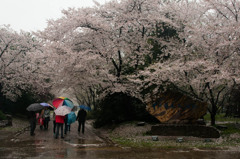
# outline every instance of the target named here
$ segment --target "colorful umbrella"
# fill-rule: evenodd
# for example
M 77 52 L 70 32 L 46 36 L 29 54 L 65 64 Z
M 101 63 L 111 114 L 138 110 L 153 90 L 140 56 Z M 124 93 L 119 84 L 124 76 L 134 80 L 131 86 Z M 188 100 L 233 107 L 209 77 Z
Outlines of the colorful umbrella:
M 39 103 L 34 103 L 30 105 L 25 109 L 28 111 L 39 111 L 43 109 L 44 107 Z
M 84 109 L 90 111 L 91 109 L 91 107 L 83 105 L 80 105 L 79 108 Z
M 54 107 L 57 108 L 60 106 L 64 106 L 63 105 L 70 107 L 72 109 L 74 106 L 73 102 L 68 98 L 64 97 L 59 97 L 55 99 L 54 98 L 53 102 L 52 102 Z
M 68 121 L 66 121 L 70 124 L 74 123 L 76 120 L 76 114 L 73 112 L 72 112 L 68 114 Z
M 71 113 L 71 108 L 67 106 L 60 106 L 54 111 L 56 115 L 63 116 L 67 115 L 67 114 Z

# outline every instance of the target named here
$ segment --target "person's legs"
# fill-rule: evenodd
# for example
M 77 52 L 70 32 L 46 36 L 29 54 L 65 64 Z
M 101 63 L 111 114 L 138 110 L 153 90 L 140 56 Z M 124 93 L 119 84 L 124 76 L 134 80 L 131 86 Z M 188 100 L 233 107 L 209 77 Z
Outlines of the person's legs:
M 34 121 L 32 120 L 30 120 L 30 135 L 33 136 L 34 134 Z
M 81 122 L 79 120 L 78 122 L 78 132 L 80 132 L 81 126 Z
M 35 135 L 34 130 L 35 132 L 37 122 L 35 119 L 33 122 L 33 135 Z
M 44 123 L 43 118 L 40 118 L 40 129 L 42 130 L 43 129 L 43 125 Z
M 82 134 L 84 134 L 85 125 L 85 121 L 82 121 Z
M 50 119 L 51 118 L 47 117 L 46 125 L 46 129 L 48 129 L 48 127 Z
M 54 135 L 56 131 L 56 122 L 57 121 L 53 120 L 53 131 Z
M 64 138 L 63 133 L 63 124 L 60 125 L 61 129 L 61 138 Z
M 68 126 L 66 122 L 64 125 L 64 134 L 68 133 L 67 132 Z
M 48 127 L 49 121 L 47 121 L 46 125 L 46 129 L 48 129 Z
M 57 127 L 55 138 L 57 139 L 59 134 L 59 129 L 60 123 L 56 123 L 56 127 Z
M 45 130 L 46 130 L 47 120 L 45 118 L 43 124 Z

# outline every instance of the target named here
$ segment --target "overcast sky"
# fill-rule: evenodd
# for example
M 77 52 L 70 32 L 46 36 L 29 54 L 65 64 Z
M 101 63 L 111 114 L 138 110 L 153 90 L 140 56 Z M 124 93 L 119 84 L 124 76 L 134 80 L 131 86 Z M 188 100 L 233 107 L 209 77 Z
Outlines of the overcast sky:
M 62 15 L 61 11 L 62 9 L 66 9 L 70 7 L 80 8 L 82 7 L 93 6 L 93 3 L 94 4 L 92 0 L 0 0 L 0 26 L 4 25 L 5 24 L 10 24 L 11 28 L 17 31 L 23 30 L 26 31 L 32 31 L 43 30 L 47 25 L 47 20 L 49 19 L 53 19 L 60 18 Z M 102 4 L 110 0 L 94 0 Z

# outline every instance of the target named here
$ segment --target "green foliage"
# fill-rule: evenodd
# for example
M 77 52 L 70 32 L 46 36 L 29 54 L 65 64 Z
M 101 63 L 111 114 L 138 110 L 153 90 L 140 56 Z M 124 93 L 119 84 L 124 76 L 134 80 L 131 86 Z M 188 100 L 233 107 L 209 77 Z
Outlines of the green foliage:
M 240 122 L 240 118 L 226 117 L 224 113 L 220 113 L 215 116 L 216 121 L 222 122 L 226 122 L 230 121 L 235 122 Z M 211 117 L 209 113 L 208 113 L 204 116 L 204 120 L 208 122 L 212 121 L 211 120 Z
M 130 139 L 119 137 L 113 137 L 111 138 L 114 142 L 126 147 L 136 147 L 138 148 L 142 147 L 147 148 L 151 148 L 156 146 L 156 142 L 150 141 L 135 141 L 134 139 Z
M 95 111 L 90 111 L 88 112 L 87 113 L 87 118 L 86 116 L 87 120 L 95 119 L 94 112 Z
M 5 120 L 6 118 L 5 114 L 0 110 L 0 120 Z
M 239 112 L 240 108 L 240 85 L 235 85 L 237 86 L 233 87 L 229 96 L 228 100 L 226 104 L 226 115 L 229 116 L 240 116 L 240 110 Z
M 240 134 L 240 128 L 236 126 L 238 125 L 234 124 L 225 124 L 223 125 L 227 127 L 227 128 L 222 130 L 221 133 L 221 135 L 228 135 L 236 133 Z
M 240 124 L 236 124 L 239 123 L 240 123 L 240 118 L 226 117 L 224 113 L 221 113 L 216 115 L 216 122 L 223 122 L 219 125 L 224 126 L 226 126 L 226 129 L 221 129 L 221 135 L 228 135 L 236 133 L 240 134 Z M 210 122 L 211 121 L 210 114 L 208 113 L 204 116 L 204 120 L 207 122 Z M 219 124 L 216 125 L 216 126 L 217 127 Z

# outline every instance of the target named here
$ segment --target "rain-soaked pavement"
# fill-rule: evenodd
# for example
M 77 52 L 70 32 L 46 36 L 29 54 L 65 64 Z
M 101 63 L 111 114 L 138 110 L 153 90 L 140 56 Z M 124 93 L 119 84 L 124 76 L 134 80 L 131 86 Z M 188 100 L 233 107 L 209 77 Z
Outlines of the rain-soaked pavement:
M 6 159 L 19 158 L 43 159 L 52 158 L 67 158 L 72 159 L 76 158 L 87 159 L 177 159 L 240 159 L 240 151 L 206 150 L 184 150 L 148 149 L 142 149 L 122 148 L 112 144 L 99 136 L 98 132 L 93 129 L 91 125 L 87 122 L 86 127 L 85 134 L 77 134 L 77 123 L 71 124 L 71 131 L 66 135 L 64 139 L 55 139 L 53 135 L 52 128 L 52 120 L 48 130 L 40 130 L 38 125 L 35 131 L 36 135 L 33 137 L 29 135 L 29 131 L 25 131 L 13 137 L 10 137 L 6 134 L 1 134 L 0 151 L 0 158 Z

